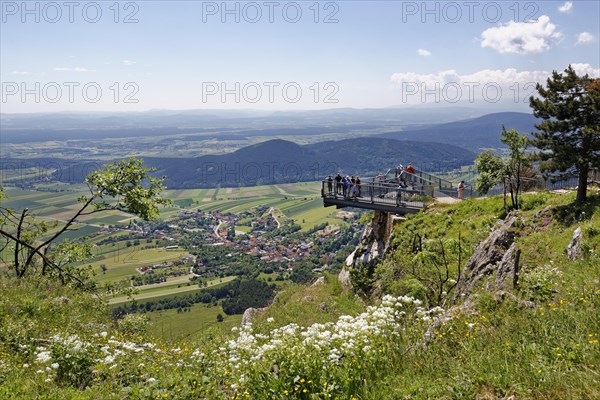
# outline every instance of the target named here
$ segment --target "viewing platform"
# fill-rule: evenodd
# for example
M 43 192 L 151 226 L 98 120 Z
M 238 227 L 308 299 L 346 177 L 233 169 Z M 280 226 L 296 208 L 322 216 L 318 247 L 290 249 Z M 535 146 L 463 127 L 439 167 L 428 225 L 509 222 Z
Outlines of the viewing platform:
M 353 207 L 386 212 L 402 215 L 416 213 L 437 199 L 445 198 L 445 202 L 458 201 L 456 197 L 458 192 L 456 184 L 421 171 L 416 171 L 412 174 L 405 172 L 399 175 L 394 172 L 390 174 L 391 169 L 386 174 L 373 178 L 361 179 L 358 192 L 350 187 L 344 189 L 343 184 L 326 180 L 322 181 L 321 195 L 325 207 L 336 206 L 336 208 Z M 465 188 L 464 197 L 472 195 L 470 188 Z

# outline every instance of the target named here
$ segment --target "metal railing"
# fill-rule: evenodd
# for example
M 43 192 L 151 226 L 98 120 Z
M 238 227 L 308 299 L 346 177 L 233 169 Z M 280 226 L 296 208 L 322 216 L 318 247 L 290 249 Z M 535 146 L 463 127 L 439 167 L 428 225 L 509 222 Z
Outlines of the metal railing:
M 402 182 L 408 185 L 413 184 L 433 188 L 433 192 L 432 197 L 449 197 L 458 198 L 458 184 L 423 171 L 415 170 L 412 174 L 404 170 L 399 176 L 395 168 L 389 170 L 384 174 L 372 179 L 379 180 L 383 179 L 386 182 L 398 183 Z M 473 186 L 466 184 L 462 196 L 464 198 L 477 196 L 477 194 L 473 187 Z
M 352 185 L 345 186 L 341 183 L 326 180 L 322 181 L 321 195 L 325 199 L 331 199 L 349 201 L 354 201 L 364 204 L 378 204 L 387 206 L 421 208 L 434 199 L 440 197 L 458 197 L 458 184 L 423 171 L 415 170 L 412 174 L 405 171 L 397 175 L 396 169 L 390 169 L 385 174 L 381 174 L 376 177 L 362 179 L 358 189 L 352 189 Z M 522 180 L 524 192 L 543 190 L 552 190 L 567 187 L 573 187 L 577 185 L 577 177 L 572 175 L 566 175 L 554 183 L 551 179 L 528 178 L 523 176 Z M 472 185 L 466 185 L 461 198 L 488 196 L 502 194 L 504 190 L 503 185 L 497 185 L 485 194 L 478 193 Z M 588 175 L 588 181 L 597 182 L 600 178 L 600 172 L 597 168 Z
M 361 180 L 361 184 L 354 188 L 350 185 L 346 185 L 335 181 L 331 182 L 327 180 L 322 181 L 321 196 L 326 199 L 334 199 L 364 203 L 375 204 L 383 204 L 391 206 L 422 208 L 434 198 L 434 190 L 431 185 L 419 184 L 416 183 L 410 186 L 402 187 L 398 184 L 390 181 L 376 181 L 375 178 Z

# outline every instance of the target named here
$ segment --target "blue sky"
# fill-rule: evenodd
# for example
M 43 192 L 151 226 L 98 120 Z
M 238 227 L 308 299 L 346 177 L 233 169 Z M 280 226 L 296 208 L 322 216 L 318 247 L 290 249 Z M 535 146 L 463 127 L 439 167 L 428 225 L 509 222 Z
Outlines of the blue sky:
M 552 70 L 562 70 L 572 63 L 579 72 L 599 76 L 600 61 L 600 1 L 495 1 L 420 2 L 406 1 L 329 1 L 186 2 L 146 1 L 120 2 L 109 1 L 27 2 L 1 0 L 0 77 L 2 84 L 1 112 L 102 111 L 141 111 L 153 109 L 277 109 L 294 110 L 344 107 L 371 108 L 430 104 L 480 106 L 498 110 L 527 108 L 526 99 L 533 91 L 533 82 L 543 81 Z

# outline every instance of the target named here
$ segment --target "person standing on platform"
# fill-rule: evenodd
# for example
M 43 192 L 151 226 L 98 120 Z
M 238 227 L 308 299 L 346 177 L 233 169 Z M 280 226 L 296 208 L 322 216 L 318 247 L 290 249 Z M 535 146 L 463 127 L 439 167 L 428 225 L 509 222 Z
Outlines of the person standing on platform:
M 413 164 L 409 164 L 406 169 L 406 171 L 408 174 L 408 182 L 412 184 L 413 181 L 414 183 L 414 179 L 413 175 L 415 172 L 415 168 L 411 165 Z
M 335 178 L 335 182 L 336 182 L 335 186 L 336 192 L 337 195 L 341 194 L 342 189 L 341 185 L 342 177 L 340 173 L 338 173 Z
M 457 190 L 458 199 L 462 200 L 464 195 L 465 188 L 465 184 L 464 180 L 459 183 Z

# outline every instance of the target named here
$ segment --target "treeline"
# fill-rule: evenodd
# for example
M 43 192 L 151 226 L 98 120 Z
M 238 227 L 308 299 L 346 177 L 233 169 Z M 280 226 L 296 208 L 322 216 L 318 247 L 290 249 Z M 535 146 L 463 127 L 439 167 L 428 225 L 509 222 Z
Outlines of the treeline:
M 133 281 L 133 286 L 139 286 L 153 284 L 163 283 L 167 281 L 167 275 L 151 274 L 146 274 L 139 276 L 132 276 L 131 280 Z
M 282 237 L 290 235 L 301 230 L 301 226 L 297 224 L 295 224 L 292 219 L 292 223 L 282 225 L 281 227 L 274 230 L 265 234 L 264 235 L 265 238 L 271 238 Z
M 222 300 L 222 306 L 225 313 L 230 315 L 243 313 L 248 308 L 253 307 L 258 308 L 267 306 L 274 296 L 276 285 L 257 279 L 237 279 L 219 287 L 204 289 L 192 294 L 147 301 L 141 304 L 135 301 L 130 304 L 115 307 L 112 312 L 114 318 L 118 319 L 127 314 L 133 313 L 157 311 L 173 309 L 184 309 L 200 303 L 207 304 L 216 304 L 218 300 Z
M 247 308 L 252 307 L 258 308 L 267 306 L 273 298 L 275 293 L 275 284 L 270 285 L 262 280 L 254 279 L 249 280 L 236 280 L 231 283 L 231 287 L 228 291 L 229 295 L 223 300 L 222 305 L 223 310 L 227 315 L 240 314 L 244 312 Z

